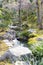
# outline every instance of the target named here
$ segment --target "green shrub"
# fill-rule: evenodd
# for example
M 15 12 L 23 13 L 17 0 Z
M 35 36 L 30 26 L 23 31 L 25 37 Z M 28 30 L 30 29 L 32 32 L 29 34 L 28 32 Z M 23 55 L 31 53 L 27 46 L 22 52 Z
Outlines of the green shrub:
M 34 56 L 35 56 L 37 60 L 41 60 L 41 59 L 43 56 L 43 41 L 37 41 L 37 43 L 31 44 L 28 43 L 30 47 L 29 47 L 32 51 Z
M 43 61 L 39 63 L 39 65 L 43 65 Z

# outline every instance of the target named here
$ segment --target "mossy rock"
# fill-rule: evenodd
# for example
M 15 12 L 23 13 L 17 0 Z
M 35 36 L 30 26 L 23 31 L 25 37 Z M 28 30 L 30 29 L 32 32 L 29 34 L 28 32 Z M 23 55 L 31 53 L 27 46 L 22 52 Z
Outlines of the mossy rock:
M 8 60 L 3 60 L 5 61 L 0 61 L 0 65 L 14 65 L 12 63 L 7 61 Z M 9 59 L 9 61 L 10 61 L 10 60 Z
M 37 43 L 36 36 L 35 38 L 31 38 L 28 40 L 28 44 L 31 44 L 29 45 Z
M 7 51 L 9 47 L 1 40 L 0 43 L 0 55 L 2 55 Z
M 0 65 L 5 65 L 5 63 L 4 62 L 0 62 Z

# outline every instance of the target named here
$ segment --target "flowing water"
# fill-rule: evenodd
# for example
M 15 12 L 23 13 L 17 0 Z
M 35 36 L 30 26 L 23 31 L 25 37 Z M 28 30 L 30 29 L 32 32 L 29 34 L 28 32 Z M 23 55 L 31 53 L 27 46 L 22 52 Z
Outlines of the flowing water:
M 23 44 L 15 38 L 13 41 L 13 45 L 17 47 L 18 46 L 24 46 L 24 44 Z

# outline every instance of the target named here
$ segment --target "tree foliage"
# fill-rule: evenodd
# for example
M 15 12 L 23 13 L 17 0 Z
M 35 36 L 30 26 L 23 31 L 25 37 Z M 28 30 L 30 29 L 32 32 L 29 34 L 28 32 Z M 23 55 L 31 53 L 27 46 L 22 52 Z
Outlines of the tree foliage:
M 11 25 L 12 20 L 11 19 L 11 12 L 7 11 L 6 9 L 0 8 L 0 19 L 1 23 L 0 21 L 0 27 L 4 27 L 2 26 L 7 27 L 10 23 Z

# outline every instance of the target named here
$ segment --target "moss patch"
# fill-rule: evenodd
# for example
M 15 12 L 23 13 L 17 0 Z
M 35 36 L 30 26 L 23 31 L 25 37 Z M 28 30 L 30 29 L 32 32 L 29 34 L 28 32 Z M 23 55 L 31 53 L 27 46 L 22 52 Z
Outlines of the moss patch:
M 1 60 L 0 65 L 12 65 L 12 63 L 10 63 L 6 60 L 2 61 Z
M 1 39 L 0 44 L 0 55 L 3 55 L 6 51 L 7 49 L 8 51 L 8 47 Z

